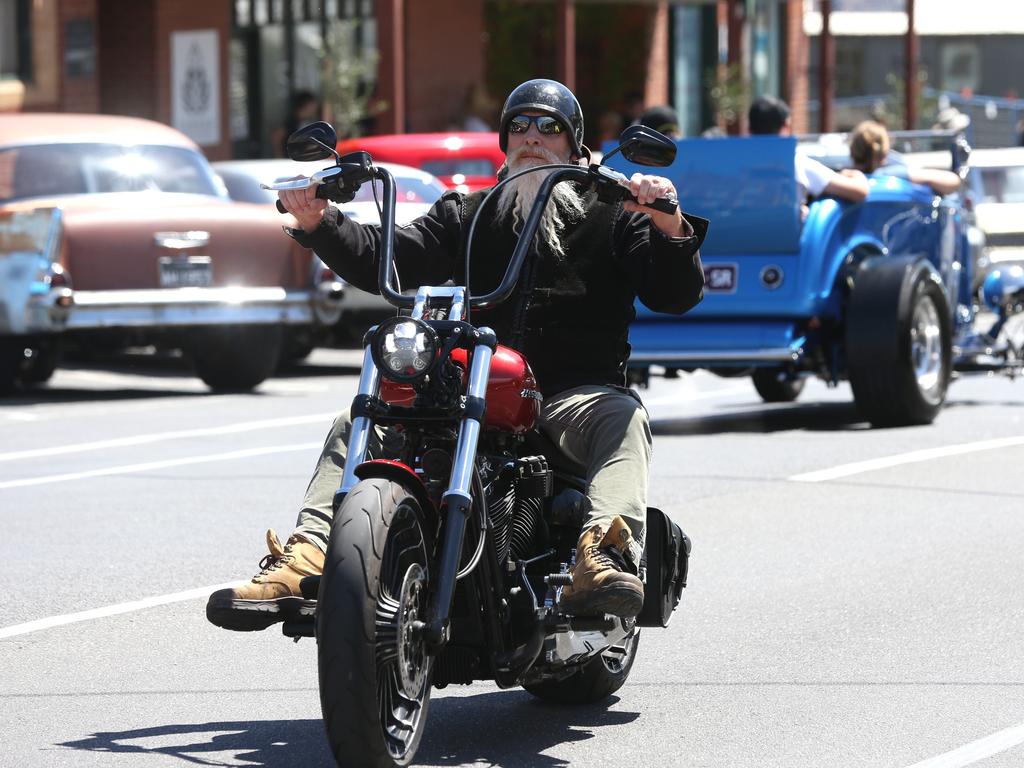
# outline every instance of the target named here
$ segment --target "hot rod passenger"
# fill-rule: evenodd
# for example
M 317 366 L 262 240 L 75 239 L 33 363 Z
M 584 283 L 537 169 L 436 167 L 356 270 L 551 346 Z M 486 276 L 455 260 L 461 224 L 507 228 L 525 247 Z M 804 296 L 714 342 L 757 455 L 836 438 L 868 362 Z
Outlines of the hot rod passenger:
M 473 314 L 473 323 L 493 327 L 499 340 L 522 351 L 532 366 L 544 399 L 538 427 L 586 479 L 588 506 L 585 527 L 579 539 L 572 586 L 564 589 L 562 604 L 567 613 L 636 616 L 643 604 L 643 587 L 636 573 L 643 546 L 651 440 L 647 413 L 637 397 L 622 385 L 628 353 L 627 334 L 637 296 L 654 311 L 682 314 L 702 299 L 703 277 L 698 250 L 708 224 L 698 217 L 660 213 L 637 203 L 605 204 L 591 191 L 566 181 L 557 186 L 513 298 L 491 310 Z M 272 530 L 267 533 L 270 554 L 261 562 L 262 570 L 246 585 L 213 593 L 206 609 L 210 622 L 231 630 L 259 630 L 283 619 L 300 598 L 299 579 L 320 572 L 331 526 L 333 496 L 341 481 L 351 420 L 346 412 L 335 421 L 309 485 L 295 529 L 283 547 Z M 499 143 L 506 156 L 506 173 L 548 163 L 585 163 L 583 114 L 574 94 L 562 84 L 549 80 L 530 80 L 511 91 L 500 117 Z M 485 194 L 448 192 L 423 217 L 396 231 L 395 254 L 403 286 L 438 285 L 451 278 L 462 284 L 468 227 Z M 280 192 L 280 200 L 299 222 L 291 236 L 313 250 L 344 279 L 363 290 L 377 292 L 378 227 L 354 224 L 308 190 Z M 498 285 L 545 173 L 537 171 L 512 181 L 475 233 L 470 279 L 473 294 L 485 293 Z M 631 179 L 631 191 L 642 204 L 676 193 L 669 179 L 637 173 Z
M 867 197 L 870 187 L 863 173 L 857 171 L 847 174 L 840 174 L 812 158 L 797 152 L 794 159 L 794 169 L 802 218 L 806 218 L 808 211 L 806 203 L 808 197 L 815 198 L 826 194 L 854 202 L 861 202 Z M 749 131 L 753 135 L 792 135 L 792 126 L 789 106 L 784 101 L 772 96 L 761 96 L 752 103 L 748 112 Z

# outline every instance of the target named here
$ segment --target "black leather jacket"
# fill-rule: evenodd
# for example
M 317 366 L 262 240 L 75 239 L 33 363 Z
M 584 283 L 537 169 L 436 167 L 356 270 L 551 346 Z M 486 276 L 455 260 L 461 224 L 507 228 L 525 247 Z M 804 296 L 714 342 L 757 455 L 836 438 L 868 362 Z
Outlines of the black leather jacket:
M 593 192 L 584 192 L 586 214 L 579 220 L 568 222 L 561 238 L 566 256 L 558 259 L 543 245 L 533 247 L 513 296 L 500 306 L 473 314 L 472 323 L 493 327 L 500 342 L 519 348 L 528 359 L 545 396 L 586 384 L 622 385 L 629 351 L 628 326 L 635 316 L 634 302 L 637 297 L 653 311 L 681 314 L 701 301 L 704 281 L 699 252 L 709 222 L 686 214 L 693 236 L 670 239 L 650 224 L 648 215 L 624 212 L 620 204 L 601 203 Z M 486 192 L 472 194 L 446 193 L 427 214 L 396 231 L 395 256 L 403 288 L 442 284 L 449 279 L 464 284 L 466 242 L 471 219 Z M 330 208 L 314 233 L 292 232 L 300 243 L 310 248 L 342 278 L 357 287 L 377 294 L 377 255 L 380 238 L 379 226 L 357 225 Z M 509 219 L 495 220 L 494 215 L 478 224 L 471 257 L 471 293 L 479 295 L 497 288 L 517 241 Z

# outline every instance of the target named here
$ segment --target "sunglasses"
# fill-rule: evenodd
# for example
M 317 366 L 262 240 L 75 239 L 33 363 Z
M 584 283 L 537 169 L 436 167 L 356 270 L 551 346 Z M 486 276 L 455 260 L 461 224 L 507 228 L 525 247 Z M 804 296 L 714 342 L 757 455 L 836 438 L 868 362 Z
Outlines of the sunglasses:
M 509 133 L 524 134 L 528 132 L 531 125 L 535 125 L 540 134 L 545 135 L 558 135 L 562 133 L 564 128 L 561 122 L 555 118 L 550 116 L 539 116 L 517 115 L 509 121 Z

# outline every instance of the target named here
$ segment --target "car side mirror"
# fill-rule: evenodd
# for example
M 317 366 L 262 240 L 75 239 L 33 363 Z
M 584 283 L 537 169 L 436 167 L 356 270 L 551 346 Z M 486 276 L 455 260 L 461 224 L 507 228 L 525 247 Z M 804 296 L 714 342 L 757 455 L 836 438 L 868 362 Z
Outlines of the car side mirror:
M 337 138 L 335 130 L 330 124 L 324 121 L 316 121 L 297 130 L 288 137 L 286 144 L 286 151 L 289 158 L 295 161 L 302 162 L 321 160 L 330 157 L 339 157 L 336 150 Z
M 619 137 L 619 149 L 626 160 L 633 164 L 658 167 L 665 167 L 671 165 L 675 160 L 677 148 L 675 141 L 658 132 L 645 126 L 635 125 L 626 128 Z

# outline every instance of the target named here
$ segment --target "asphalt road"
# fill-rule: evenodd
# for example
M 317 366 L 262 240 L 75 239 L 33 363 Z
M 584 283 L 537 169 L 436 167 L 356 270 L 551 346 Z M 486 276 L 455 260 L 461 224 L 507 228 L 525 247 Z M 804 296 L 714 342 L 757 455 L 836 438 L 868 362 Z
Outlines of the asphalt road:
M 1024 766 L 1024 573 L 1020 543 L 1024 541 L 1024 382 L 974 378 L 954 383 L 948 407 L 930 427 L 874 431 L 856 417 L 847 387 L 830 390 L 812 381 L 796 405 L 763 406 L 747 380 L 698 375 L 656 380 L 645 394 L 656 434 L 651 503 L 670 511 L 694 540 L 689 588 L 669 630 L 644 630 L 633 676 L 607 706 L 562 710 L 484 683 L 436 692 L 417 765 L 618 768 L 626 766 L 955 768 Z M 354 394 L 357 357 L 351 352 L 325 351 L 251 395 L 211 396 L 174 361 L 131 360 L 115 366 L 82 366 L 59 371 L 47 389 L 0 402 L 0 766 L 315 766 L 331 764 L 319 718 L 313 640 L 292 643 L 277 631 L 235 635 L 207 624 L 202 610 L 209 588 L 254 574 L 268 526 L 287 535 L 331 417 Z

